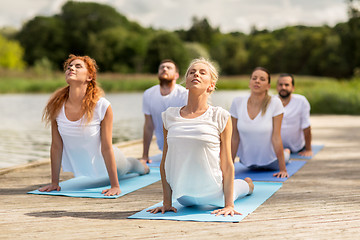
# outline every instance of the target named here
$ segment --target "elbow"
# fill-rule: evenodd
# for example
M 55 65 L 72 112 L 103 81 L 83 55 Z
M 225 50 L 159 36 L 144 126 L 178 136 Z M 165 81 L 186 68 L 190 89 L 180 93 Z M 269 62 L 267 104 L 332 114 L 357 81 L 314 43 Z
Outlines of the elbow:
M 112 151 L 112 146 L 106 146 L 108 145 L 104 146 L 102 144 L 101 148 L 101 152 L 103 156 L 106 155 Z

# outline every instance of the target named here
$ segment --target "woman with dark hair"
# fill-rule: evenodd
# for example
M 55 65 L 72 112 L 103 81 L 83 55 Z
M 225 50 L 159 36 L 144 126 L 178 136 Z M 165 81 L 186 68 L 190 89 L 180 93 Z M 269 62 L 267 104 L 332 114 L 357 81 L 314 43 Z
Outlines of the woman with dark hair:
M 290 153 L 288 150 L 284 151 L 280 133 L 284 109 L 280 100 L 276 97 L 269 96 L 268 92 L 270 85 L 271 78 L 268 70 L 261 67 L 256 67 L 251 75 L 249 86 L 251 95 L 238 97 L 233 100 L 230 110 L 232 117 L 233 128 L 232 139 L 232 157 L 234 162 L 236 155 L 240 157 L 240 162 L 247 167 L 254 169 L 280 170 L 273 175 L 281 178 L 288 177 L 286 162 L 289 161 Z
M 61 164 L 64 171 L 68 171 L 73 172 L 75 177 L 82 176 L 87 176 L 96 178 L 101 177 L 108 177 L 112 188 L 102 191 L 107 196 L 118 195 L 121 191 L 119 186 L 118 175 L 123 175 L 129 172 L 135 172 L 141 174 L 149 173 L 149 169 L 144 161 L 140 161 L 134 158 L 125 158 L 119 149 L 112 146 L 113 112 L 109 101 L 104 98 L 102 89 L 97 86 L 96 79 L 97 66 L 95 60 L 87 56 L 80 56 L 70 55 L 64 64 L 65 75 L 67 86 L 58 90 L 51 96 L 49 101 L 44 110 L 43 120 L 47 123 L 51 123 L 52 140 L 50 152 L 52 177 L 51 184 L 40 188 L 39 191 L 51 191 L 55 190 L 60 191 L 59 180 Z

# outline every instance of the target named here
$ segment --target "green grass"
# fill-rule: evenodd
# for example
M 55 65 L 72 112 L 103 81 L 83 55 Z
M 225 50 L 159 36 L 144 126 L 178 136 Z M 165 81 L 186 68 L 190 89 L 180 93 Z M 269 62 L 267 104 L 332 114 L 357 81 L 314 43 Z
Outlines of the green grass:
M 351 80 L 338 80 L 324 77 L 302 76 L 295 76 L 295 92 L 304 95 L 309 101 L 311 105 L 311 113 L 316 114 L 343 114 L 360 115 L 360 78 Z M 59 72 L 42 75 L 33 72 L 13 73 L 6 72 L 6 74 L 0 71 L 0 93 L 50 93 L 61 87 L 66 85 L 63 73 Z M 104 73 L 98 75 L 98 81 L 106 93 L 113 92 L 121 92 L 142 91 L 158 83 L 156 75 L 128 75 Z M 248 89 L 249 76 L 221 76 L 217 84 L 217 90 L 243 90 Z M 277 75 L 272 75 L 272 89 L 275 90 Z

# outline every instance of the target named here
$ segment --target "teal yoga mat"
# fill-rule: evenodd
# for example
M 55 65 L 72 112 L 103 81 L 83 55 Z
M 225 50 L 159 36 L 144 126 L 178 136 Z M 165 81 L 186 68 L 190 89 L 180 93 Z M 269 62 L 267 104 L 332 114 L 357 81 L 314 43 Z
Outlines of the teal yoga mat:
M 139 176 L 138 174 L 128 174 L 124 176 L 119 179 L 121 194 L 114 196 L 104 196 L 101 192 L 105 189 L 110 188 L 108 178 L 101 178 L 95 179 L 87 177 L 79 177 L 70 179 L 66 181 L 60 183 L 61 189 L 60 191 L 42 192 L 35 190 L 27 193 L 31 194 L 48 195 L 52 195 L 74 197 L 99 198 L 117 198 L 124 195 L 149 185 L 160 180 L 161 179 L 160 174 L 159 168 L 150 168 L 150 173 L 148 174 Z
M 214 210 L 219 208 L 218 207 L 208 206 L 189 207 L 185 207 L 181 205 L 175 201 L 173 205 L 177 209 L 177 213 L 171 212 L 153 214 L 146 211 L 146 210 L 154 208 L 163 204 L 161 202 L 139 212 L 127 218 L 134 219 L 142 219 L 165 220 L 191 221 L 212 222 L 238 222 L 254 211 L 278 190 L 282 187 L 282 183 L 268 182 L 254 182 L 255 188 L 253 194 L 237 200 L 235 202 L 235 209 L 243 215 L 227 216 L 228 217 L 220 216 L 216 216 L 210 213 Z
M 314 157 L 319 151 L 323 149 L 324 145 L 312 145 L 313 156 L 302 156 L 298 154 L 300 153 L 291 153 L 290 158 L 291 159 L 312 159 L 312 157 Z
M 235 165 L 235 179 L 243 179 L 247 177 L 249 177 L 254 181 L 266 181 L 279 182 L 283 182 L 287 180 L 289 178 L 278 178 L 273 176 L 273 174 L 278 172 L 280 171 L 264 170 L 252 170 L 246 167 L 237 161 L 234 165 Z M 290 160 L 290 162 L 286 165 L 287 171 L 290 177 L 303 167 L 306 162 L 305 160 Z

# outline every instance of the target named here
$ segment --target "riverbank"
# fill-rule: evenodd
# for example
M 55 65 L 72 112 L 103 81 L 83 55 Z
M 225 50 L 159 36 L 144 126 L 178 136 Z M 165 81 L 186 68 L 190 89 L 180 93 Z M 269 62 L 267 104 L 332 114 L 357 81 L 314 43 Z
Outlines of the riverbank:
M 49 239 L 97 239 L 101 238 L 112 239 L 217 239 L 222 238 L 251 239 L 356 239 L 360 237 L 360 128 L 360 116 L 351 116 L 322 115 L 311 117 L 314 143 L 326 145 L 320 152 L 292 177 L 284 183 L 282 188 L 251 214 L 239 223 L 219 223 L 185 222 L 158 220 L 131 220 L 126 217 L 162 200 L 161 182 L 158 182 L 117 199 L 95 199 L 32 195 L 25 193 L 49 182 L 50 178 L 50 168 L 48 162 L 28 168 L 19 168 L 0 175 L 0 239 Z M 121 149 L 129 156 L 139 157 L 141 153 L 141 141 L 121 144 Z M 62 180 L 70 178 L 71 174 L 62 174 Z M 151 148 L 152 155 L 159 151 Z
M 360 95 L 357 93 L 360 88 L 360 78 L 355 78 L 351 80 L 337 80 L 333 78 L 308 76 L 295 76 L 295 93 L 304 95 L 310 102 L 312 114 L 341 114 L 360 115 Z M 42 75 L 38 75 L 34 73 L 8 73 L 0 78 L 0 93 L 52 93 L 57 89 L 66 85 L 61 72 L 52 72 Z M 99 73 L 98 78 L 99 85 L 104 89 L 105 93 L 134 92 L 141 92 L 158 83 L 157 76 L 149 74 L 130 74 L 106 73 Z M 240 75 L 238 76 L 221 76 L 217 84 L 217 89 L 229 91 L 240 90 L 248 90 L 248 86 L 249 76 Z M 272 74 L 272 89 L 275 94 L 277 74 Z M 182 83 L 184 79 L 180 78 L 177 82 Z

